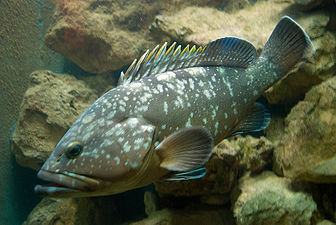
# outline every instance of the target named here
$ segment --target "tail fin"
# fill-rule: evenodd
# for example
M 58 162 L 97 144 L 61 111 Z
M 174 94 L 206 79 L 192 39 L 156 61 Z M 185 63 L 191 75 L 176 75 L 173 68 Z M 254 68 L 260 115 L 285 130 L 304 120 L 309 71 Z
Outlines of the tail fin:
M 302 27 L 290 17 L 284 15 L 281 19 L 276 26 L 265 46 L 261 54 L 261 57 L 264 57 L 270 60 L 278 66 L 278 71 L 281 76 L 286 74 L 289 70 L 305 56 L 308 54 L 313 54 L 315 49 L 309 37 Z

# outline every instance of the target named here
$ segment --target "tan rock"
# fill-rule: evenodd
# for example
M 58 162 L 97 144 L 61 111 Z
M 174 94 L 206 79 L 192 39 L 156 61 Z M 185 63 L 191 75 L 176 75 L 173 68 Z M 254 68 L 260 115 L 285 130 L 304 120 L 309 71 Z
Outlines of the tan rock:
M 44 41 L 47 46 L 53 50 L 63 55 L 75 63 L 87 72 L 96 73 L 100 73 L 120 69 L 121 67 L 129 64 L 142 53 L 146 51 L 148 48 L 152 49 L 157 43 L 153 39 L 148 28 L 157 13 L 161 11 L 171 12 L 175 9 L 196 4 L 201 5 L 218 6 L 221 1 L 216 0 L 174 1 L 176 0 L 167 1 L 127 0 L 113 1 L 81 0 L 66 1 L 60 0 L 52 0 L 56 5 L 58 9 L 54 17 L 56 22 L 51 26 L 49 31 L 46 35 Z
M 240 179 L 238 184 L 233 193 L 232 203 L 234 216 L 236 219 L 236 224 L 241 225 L 257 224 L 264 225 L 272 224 L 285 225 L 303 225 L 305 224 L 310 225 L 315 212 L 317 211 L 317 207 L 311 196 L 307 193 L 294 191 L 291 186 L 291 180 L 287 178 L 281 178 L 276 176 L 273 172 L 266 171 L 256 176 L 250 176 L 247 174 Z
M 49 71 L 37 71 L 30 74 L 31 86 L 26 92 L 21 105 L 19 119 L 16 125 L 12 140 L 13 142 L 12 149 L 17 161 L 20 165 L 30 167 L 34 169 L 39 169 L 42 164 L 50 154 L 60 139 L 80 115 L 97 99 L 97 95 L 82 81 L 77 80 L 70 75 L 56 74 Z
M 207 207 L 205 208 L 193 209 L 191 208 L 179 210 L 167 209 L 163 209 L 152 213 L 149 217 L 137 222 L 130 223 L 130 225 L 180 225 L 184 224 L 203 225 L 233 225 L 234 223 L 231 213 L 228 209 L 222 208 L 211 208 Z
M 265 166 L 270 165 L 274 148 L 273 143 L 266 138 L 262 136 L 258 139 L 248 135 L 244 137 L 238 136 L 233 138 L 229 140 L 232 144 L 238 146 L 239 150 L 240 160 L 240 170 L 246 170 L 252 172 L 250 173 L 255 173 L 259 172 L 263 170 Z M 225 139 L 222 143 L 226 141 Z
M 269 0 L 271 1 L 260 1 L 255 3 L 252 7 L 248 7 L 230 14 L 216 9 L 215 8 L 187 7 L 175 13 L 166 15 L 157 15 L 151 26 L 152 31 L 155 31 L 162 36 L 171 38 L 172 40 L 179 41 L 183 43 L 193 43 L 199 45 L 205 45 L 209 42 L 218 38 L 226 36 L 237 36 L 248 40 L 255 45 L 257 49 L 261 49 L 264 45 L 279 19 L 284 15 L 283 11 L 287 9 L 292 3 L 285 1 Z
M 94 224 L 94 219 L 95 214 L 94 209 L 94 205 L 90 199 L 84 198 L 70 199 L 72 198 L 64 199 L 53 199 L 45 198 L 35 207 L 26 220 L 22 225 L 64 225 L 90 225 Z
M 287 177 L 320 183 L 336 183 L 336 138 L 335 134 L 336 128 L 336 78 L 334 77 L 311 89 L 306 95 L 305 99 L 294 107 L 286 119 L 286 125 L 285 133 L 275 151 L 274 156 L 274 162 L 278 172 L 282 173 Z

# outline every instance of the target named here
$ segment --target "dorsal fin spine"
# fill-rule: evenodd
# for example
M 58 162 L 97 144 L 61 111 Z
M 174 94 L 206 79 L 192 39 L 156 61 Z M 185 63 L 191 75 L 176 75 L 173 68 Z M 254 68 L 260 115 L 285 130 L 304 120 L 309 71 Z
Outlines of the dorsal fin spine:
M 188 45 L 182 50 L 181 44 L 177 46 L 175 41 L 167 50 L 167 43 L 164 43 L 161 47 L 158 45 L 151 51 L 147 50 L 140 58 L 138 61 L 134 60 L 124 75 L 123 73 L 118 82 L 124 84 L 141 79 L 152 74 L 160 73 L 173 70 L 197 66 L 229 66 L 234 67 L 247 68 L 251 63 L 255 61 L 257 54 L 256 50 L 252 44 L 245 40 L 234 37 L 227 37 L 225 38 L 221 38 L 211 42 L 205 47 L 196 48 L 195 44 L 192 48 Z
M 160 57 L 161 59 L 162 54 L 163 56 L 166 50 L 167 44 L 167 43 L 166 41 L 158 51 L 155 57 L 155 61 L 156 60 Z

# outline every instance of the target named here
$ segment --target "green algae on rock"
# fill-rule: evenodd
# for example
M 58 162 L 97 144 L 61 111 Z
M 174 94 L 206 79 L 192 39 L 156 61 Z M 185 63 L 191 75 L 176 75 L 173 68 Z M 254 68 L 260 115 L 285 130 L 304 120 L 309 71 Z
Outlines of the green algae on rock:
M 312 182 L 323 183 L 336 183 L 336 138 L 335 134 L 336 130 L 336 77 L 333 77 L 317 86 L 313 87 L 306 95 L 305 99 L 294 106 L 286 119 L 286 126 L 284 135 L 275 150 L 274 156 L 274 168 L 278 173 L 291 178 L 304 180 Z
M 238 184 L 233 191 L 232 198 L 233 211 L 236 222 L 237 225 L 250 225 L 254 224 L 263 225 L 273 224 L 284 225 L 293 224 L 310 225 L 317 207 L 311 196 L 307 193 L 294 191 L 291 187 L 291 180 L 287 178 L 283 178 L 277 177 L 273 172 L 265 171 L 258 176 L 250 176 L 248 173 L 240 179 Z

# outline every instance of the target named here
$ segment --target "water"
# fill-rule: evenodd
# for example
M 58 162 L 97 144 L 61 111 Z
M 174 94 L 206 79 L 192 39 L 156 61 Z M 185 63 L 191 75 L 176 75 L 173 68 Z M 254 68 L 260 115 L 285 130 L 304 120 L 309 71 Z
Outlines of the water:
M 12 151 L 12 138 L 15 127 L 19 122 L 20 106 L 25 92 L 31 86 L 28 74 L 38 70 L 49 70 L 55 73 L 65 73 L 85 82 L 99 96 L 116 86 L 118 77 L 121 71 L 125 71 L 134 58 L 139 58 L 147 49 L 151 49 L 157 44 L 176 41 L 184 47 L 189 43 L 203 45 L 222 36 L 238 36 L 251 41 L 260 52 L 276 23 L 284 15 L 292 16 L 296 20 L 306 29 L 317 49 L 317 60 L 312 65 L 308 63 L 297 72 L 290 72 L 289 78 L 275 86 L 258 100 L 271 108 L 275 121 L 266 132 L 262 131 L 252 135 L 257 138 L 264 135 L 275 144 L 281 140 L 286 125 L 284 121 L 291 108 L 304 99 L 306 92 L 316 85 L 334 76 L 336 52 L 335 17 L 335 1 L 327 1 L 317 6 L 313 4 L 296 6 L 288 1 L 258 0 L 241 1 L 195 0 L 178 1 L 148 0 L 109 0 L 105 1 L 91 0 L 35 0 L 19 1 L 0 0 L 0 89 L 0 225 L 22 224 L 34 208 L 42 199 L 34 193 L 34 185 L 42 183 L 36 176 L 36 170 L 18 164 Z M 235 220 L 229 208 L 234 208 L 235 201 L 230 202 L 230 193 L 237 180 L 246 173 L 246 168 L 240 165 L 239 169 L 234 169 L 226 164 L 230 154 L 221 164 L 211 164 L 214 171 L 209 172 L 214 178 L 182 184 L 178 182 L 157 186 L 160 198 L 153 185 L 108 197 L 95 197 L 89 200 L 94 216 L 89 215 L 90 224 L 127 224 L 147 217 L 145 211 L 152 206 L 154 211 L 159 209 L 180 210 L 176 215 L 190 215 L 189 219 L 177 216 L 170 224 L 182 223 L 195 225 L 207 216 L 196 217 L 204 212 L 212 217 L 214 222 L 208 224 L 224 224 L 223 220 L 216 217 L 216 212 L 226 212 L 230 217 L 229 221 L 239 221 L 238 216 Z M 321 190 L 327 188 L 330 199 L 336 199 L 331 191 L 333 186 L 315 184 L 298 191 L 313 197 L 317 205 L 314 216 L 318 210 L 322 218 L 336 222 L 335 204 L 331 201 L 327 201 Z M 48 142 L 51 135 L 54 146 L 58 141 L 60 126 L 58 131 L 52 130 L 49 125 L 40 129 L 54 134 L 44 137 L 42 133 L 31 133 L 32 137 Z M 271 158 L 262 170 L 273 171 L 278 175 L 280 174 Z M 144 194 L 147 190 L 155 196 L 144 204 Z M 70 103 L 76 111 L 82 95 Z M 34 145 L 28 141 L 33 140 L 27 137 L 24 146 L 28 149 Z M 56 224 L 59 219 L 56 214 L 49 224 Z M 227 182 L 226 176 L 231 177 L 232 183 Z M 310 221 L 319 220 L 312 215 Z M 336 179 L 332 178 L 329 183 L 334 183 Z

